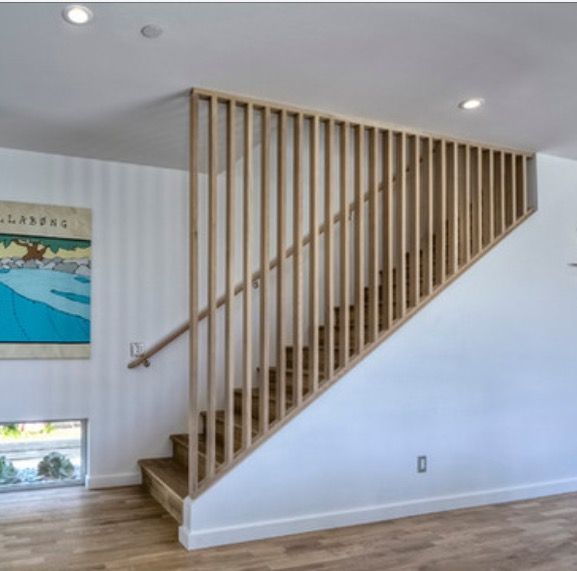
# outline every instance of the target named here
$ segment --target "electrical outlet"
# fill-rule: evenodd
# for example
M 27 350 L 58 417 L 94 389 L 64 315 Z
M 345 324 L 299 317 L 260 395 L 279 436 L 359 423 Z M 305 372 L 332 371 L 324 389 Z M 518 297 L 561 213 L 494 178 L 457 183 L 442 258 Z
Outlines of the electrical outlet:
M 418 456 L 417 459 L 417 472 L 419 473 L 423 473 L 427 472 L 427 456 L 423 455 L 424 456 Z
M 131 342 L 130 345 L 130 356 L 133 357 L 137 357 L 141 356 L 144 352 L 144 343 L 140 342 Z

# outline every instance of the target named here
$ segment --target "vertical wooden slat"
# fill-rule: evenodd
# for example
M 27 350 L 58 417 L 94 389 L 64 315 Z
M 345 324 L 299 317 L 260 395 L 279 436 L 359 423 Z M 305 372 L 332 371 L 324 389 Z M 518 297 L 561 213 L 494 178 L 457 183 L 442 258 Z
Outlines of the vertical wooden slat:
M 269 163 L 270 155 L 270 107 L 265 107 L 262 112 L 261 147 L 261 195 L 260 254 L 260 344 L 259 348 L 260 358 L 260 373 L 259 410 L 260 430 L 263 434 L 268 430 L 269 420 L 269 392 L 270 336 L 269 327 L 270 318 L 268 309 L 269 303 L 269 263 L 270 239 L 269 235 L 270 217 L 269 207 L 270 181 Z
M 244 147 L 243 184 L 244 188 L 243 203 L 243 249 L 244 253 L 243 264 L 244 305 L 243 310 L 243 392 L 242 415 L 242 448 L 248 448 L 252 440 L 252 321 L 252 258 L 251 254 L 252 242 L 252 201 L 253 121 L 253 106 L 250 102 L 246 104 L 244 123 Z
M 396 159 L 397 157 L 396 176 L 396 218 L 395 222 L 396 234 L 396 290 L 397 296 L 396 301 L 397 317 L 402 318 L 406 311 L 406 302 L 407 298 L 406 283 L 406 254 L 407 248 L 406 239 L 407 235 L 406 212 L 406 166 L 407 162 L 406 143 L 406 134 L 403 132 L 395 135 L 397 142 Z
M 207 390 L 208 396 L 206 436 L 207 440 L 206 467 L 206 474 L 209 479 L 214 475 L 215 469 L 216 435 L 216 415 L 217 369 L 216 359 L 217 343 L 216 335 L 217 331 L 217 308 L 216 304 L 217 298 L 217 225 L 218 221 L 217 210 L 217 196 L 218 154 L 219 150 L 218 135 L 218 101 L 215 95 L 210 98 L 209 117 L 209 182 L 208 245 L 208 359 Z
M 477 228 L 477 253 L 481 252 L 483 248 L 483 224 L 484 216 L 483 193 L 483 155 L 481 147 L 477 147 L 477 222 L 476 220 Z
M 470 149 L 469 145 L 463 145 L 463 168 L 459 170 L 461 185 L 460 193 L 461 203 L 461 208 L 460 210 L 462 233 L 461 232 L 462 263 L 467 265 L 471 256 L 471 172 Z
M 483 229 L 483 246 L 486 247 L 491 244 L 494 238 L 494 219 L 495 215 L 494 204 L 494 178 L 493 171 L 494 167 L 493 154 L 493 150 L 485 150 L 482 152 L 483 158 L 483 170 L 482 174 L 483 196 L 484 200 L 483 209 L 484 220 Z
M 499 155 L 499 200 L 500 204 L 499 219 L 500 233 L 504 233 L 506 229 L 506 204 L 505 181 L 505 154 L 502 150 Z
M 349 355 L 350 332 L 349 319 L 349 297 L 350 293 L 349 274 L 349 214 L 348 185 L 349 167 L 348 163 L 349 149 L 349 124 L 344 122 L 341 126 L 339 173 L 340 181 L 340 285 L 339 332 L 339 367 L 344 367 L 348 361 Z
M 394 320 L 394 301 L 393 278 L 394 254 L 393 246 L 394 242 L 393 201 L 393 195 L 394 189 L 393 184 L 393 135 L 391 131 L 386 131 L 383 135 L 383 181 L 384 185 L 383 196 L 383 262 L 384 268 L 383 279 L 384 301 L 383 299 L 384 319 L 384 329 L 386 330 L 390 328 Z
M 426 211 L 427 221 L 426 225 L 427 231 L 426 239 L 424 247 L 425 249 L 424 263 L 425 275 L 424 283 L 425 289 L 425 295 L 430 295 L 434 287 L 434 271 L 433 266 L 434 252 L 433 248 L 434 224 L 434 156 L 433 152 L 434 144 L 433 139 L 429 137 L 426 142 L 427 153 L 426 156 L 426 184 L 427 202 Z
M 379 265 L 378 236 L 378 191 L 377 168 L 378 132 L 376 128 L 370 129 L 369 150 L 369 173 L 369 224 L 369 245 L 368 252 L 369 274 L 369 340 L 373 341 L 377 340 L 379 324 L 379 295 L 378 272 Z
M 520 187 L 519 191 L 520 193 L 521 215 L 525 215 L 528 210 L 528 199 L 527 176 L 527 156 L 522 154 L 519 158 L 520 164 L 520 172 L 521 178 L 519 182 Z
M 335 352 L 334 285 L 333 231 L 334 233 L 332 192 L 333 180 L 332 164 L 333 156 L 334 121 L 330 119 L 326 122 L 325 133 L 325 181 L 324 206 L 325 210 L 324 257 L 325 289 L 324 293 L 325 299 L 324 319 L 325 329 L 324 343 L 325 353 L 325 370 L 324 379 L 329 380 L 333 373 Z
M 452 275 L 457 271 L 458 263 L 458 148 L 457 143 L 451 143 L 448 148 L 447 165 L 448 226 L 448 248 L 447 271 L 448 275 Z
M 309 323 L 310 328 L 309 347 L 309 380 L 313 393 L 318 389 L 319 369 L 319 289 L 318 252 L 319 248 L 318 219 L 318 174 L 319 162 L 318 158 L 319 152 L 319 118 L 315 114 L 310 121 L 310 158 L 309 173 L 310 177 L 309 192 L 309 232 L 310 236 L 309 249 L 309 312 L 310 316 Z
M 293 363 L 293 389 L 296 393 L 294 401 L 298 407 L 301 403 L 303 398 L 303 294 L 302 239 L 303 218 L 302 199 L 302 143 L 303 115 L 299 113 L 294 118 L 293 185 L 294 183 L 293 196 L 294 201 L 293 210 L 293 249 L 293 335 L 294 340 Z
M 489 210 L 489 245 L 493 242 L 495 235 L 495 218 L 496 214 L 495 209 L 495 192 L 494 183 L 495 179 L 494 174 L 494 153 L 492 150 L 488 152 L 489 158 L 489 172 L 488 181 L 489 185 L 488 192 L 489 202 L 488 206 Z
M 436 164 L 437 168 L 436 177 L 436 206 L 435 242 L 436 246 L 435 251 L 435 266 L 436 270 L 435 285 L 438 287 L 444 283 L 446 271 L 446 200 L 447 188 L 446 165 L 446 144 L 444 140 L 437 142 Z
M 281 110 L 279 117 L 278 144 L 277 175 L 278 180 L 277 215 L 277 258 L 278 262 L 277 273 L 277 341 L 276 349 L 277 353 L 276 388 L 277 419 L 282 419 L 286 411 L 286 370 L 285 347 L 285 311 L 284 307 L 285 287 L 285 274 L 286 262 L 285 258 L 286 244 L 286 216 L 285 212 L 286 194 L 286 133 L 287 115 L 285 110 Z
M 194 497 L 197 493 L 199 481 L 198 451 L 199 423 L 198 394 L 199 390 L 198 377 L 198 333 L 199 327 L 198 316 L 199 308 L 198 291 L 199 281 L 198 258 L 199 219 L 198 204 L 198 172 L 199 100 L 198 96 L 192 92 L 190 100 L 190 191 L 189 216 L 190 220 L 189 263 L 189 274 L 190 294 L 189 298 L 190 312 L 189 355 L 190 362 L 189 371 L 189 403 L 188 416 L 189 448 L 188 459 L 189 471 L 188 476 L 189 494 Z
M 420 171 L 420 140 L 419 136 L 415 135 L 412 140 L 410 164 L 411 165 L 410 178 L 411 196 L 412 202 L 411 213 L 411 231 L 410 280 L 409 303 L 410 307 L 416 307 L 420 299 L 420 286 L 421 278 L 420 274 L 421 230 Z
M 225 317 L 225 432 L 225 464 L 231 462 L 234 454 L 234 395 L 235 375 L 234 351 L 235 339 L 234 324 L 235 274 L 234 270 L 235 264 L 235 222 L 236 202 L 235 198 L 236 188 L 235 174 L 236 154 L 236 102 L 232 99 L 228 104 L 227 127 L 226 133 L 227 141 L 227 167 L 226 171 L 227 183 L 226 226 L 226 294 Z
M 518 211 L 518 201 L 517 184 L 517 180 L 515 164 L 515 155 L 513 152 L 511 155 L 511 187 L 512 199 L 513 223 L 516 222 L 519 214 Z
M 503 162 L 504 179 L 505 199 L 505 219 L 506 227 L 509 228 L 514 222 L 514 210 L 511 181 L 511 172 L 512 162 L 509 153 L 504 153 Z
M 355 145 L 355 257 L 355 350 L 357 353 L 361 351 L 365 342 L 365 333 L 364 278 L 365 264 L 364 260 L 365 254 L 364 215 L 365 211 L 364 202 L 364 171 L 363 167 L 364 145 L 364 127 L 359 125 L 355 127 L 356 140 Z

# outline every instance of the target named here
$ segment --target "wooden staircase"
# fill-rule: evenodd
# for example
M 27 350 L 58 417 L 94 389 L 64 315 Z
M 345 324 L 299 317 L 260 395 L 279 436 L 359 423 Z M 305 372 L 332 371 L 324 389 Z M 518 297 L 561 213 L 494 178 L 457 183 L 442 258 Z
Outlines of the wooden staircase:
M 195 318 L 179 327 L 128 366 L 148 365 L 151 357 L 183 333 L 190 331 L 191 378 L 190 387 L 190 434 L 172 435 L 173 456 L 139 461 L 145 486 L 175 520 L 182 522 L 184 498 L 197 497 L 305 408 L 533 213 L 528 187 L 528 153 L 413 133 L 269 103 L 195 90 L 191 99 L 191 313 Z M 260 177 L 259 270 L 253 269 L 253 139 L 256 128 L 260 130 Z M 201 183 L 198 146 L 208 151 L 206 186 L 207 256 L 199 255 L 198 235 Z M 287 247 L 287 145 L 292 144 L 292 245 Z M 309 235 L 303 232 L 303 154 L 308 153 Z M 217 256 L 217 226 L 225 222 L 226 246 L 224 258 Z M 242 281 L 235 283 L 235 255 L 237 244 L 242 243 Z M 276 184 L 271 184 L 272 125 L 275 121 Z M 217 297 L 217 264 L 224 264 L 225 293 Z M 235 355 L 235 320 L 242 321 L 242 351 Z M 207 307 L 199 309 L 199 280 L 207 280 Z M 226 144 L 219 145 L 219 115 L 225 107 Z M 303 283 L 306 269 L 309 288 L 309 311 L 304 316 Z M 237 162 L 243 161 L 242 200 L 238 203 Z M 234 209 L 242 207 L 243 229 L 235 229 Z M 253 344 L 254 309 L 258 308 L 258 345 Z M 277 240 L 276 258 L 271 258 L 272 219 Z M 199 322 L 207 319 L 207 334 L 200 346 Z M 206 352 L 207 371 L 200 372 L 198 351 Z M 242 127 L 243 153 L 239 155 L 236 148 L 239 123 Z M 235 296 L 243 295 L 241 320 L 235 312 Z M 274 213 L 268 201 L 273 191 L 277 199 Z M 324 201 L 324 220 L 320 221 L 318 203 Z M 324 153 L 319 152 L 319 138 L 324 139 Z M 224 328 L 217 327 L 217 316 L 224 319 Z M 289 259 L 293 269 L 290 278 L 286 268 Z M 293 326 L 289 337 L 285 331 L 288 322 Z M 308 251 L 307 268 L 304 262 L 304 248 Z M 285 281 L 292 286 L 288 297 Z M 204 105 L 206 117 L 199 120 Z M 321 171 L 324 189 L 320 192 Z M 223 348 L 223 359 L 216 355 Z

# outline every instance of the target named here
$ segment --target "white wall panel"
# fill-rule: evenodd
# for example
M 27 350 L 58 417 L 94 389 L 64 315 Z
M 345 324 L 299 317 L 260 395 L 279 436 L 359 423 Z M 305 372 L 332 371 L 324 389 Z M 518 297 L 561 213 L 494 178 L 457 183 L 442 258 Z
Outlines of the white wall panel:
M 187 272 L 188 262 L 188 221 L 187 174 L 181 171 L 0 149 L 0 199 L 88 207 L 93 210 L 92 351 L 92 359 L 83 361 L 0 361 L 0 421 L 72 418 L 89 418 L 89 477 L 94 485 L 122 483 L 138 479 L 136 459 L 169 454 L 169 434 L 186 430 L 187 381 L 188 365 L 186 337 L 181 338 L 153 361 L 149 369 L 127 370 L 129 341 L 142 341 L 148 345 L 186 319 L 188 312 Z

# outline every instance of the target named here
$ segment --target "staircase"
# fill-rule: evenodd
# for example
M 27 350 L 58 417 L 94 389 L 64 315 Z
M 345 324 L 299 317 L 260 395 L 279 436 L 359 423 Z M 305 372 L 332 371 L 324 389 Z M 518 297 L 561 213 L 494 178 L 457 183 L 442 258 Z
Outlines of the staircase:
M 173 518 L 181 523 L 184 498 L 198 496 L 312 402 L 534 212 L 528 190 L 528 154 L 426 136 L 246 99 L 195 90 L 192 95 L 191 172 L 191 308 L 196 318 L 180 327 L 128 366 L 147 365 L 151 357 L 179 335 L 190 330 L 192 420 L 190 434 L 171 435 L 173 456 L 139 461 L 145 487 Z M 206 256 L 199 253 L 198 219 L 208 216 Z M 199 280 L 207 279 L 207 307 L 199 311 Z M 225 224 L 226 254 L 218 256 L 218 224 Z M 234 269 L 239 243 L 242 247 L 242 280 L 237 283 Z M 241 321 L 243 334 L 241 351 L 235 343 L 235 320 Z M 219 263 L 225 276 L 225 293 L 217 297 Z M 303 205 L 309 203 L 309 234 L 303 231 Z M 252 242 L 257 239 L 259 246 L 258 270 L 254 271 Z M 224 145 L 219 144 L 219 113 L 226 124 Z M 242 228 L 235 228 L 235 209 L 241 207 L 243 216 Z M 286 248 L 288 221 L 297 240 Z M 198 198 L 204 191 L 209 198 L 203 215 Z M 235 314 L 235 297 L 242 295 L 242 315 Z M 305 316 L 303 280 L 308 283 L 308 308 Z M 199 322 L 207 320 L 206 338 L 199 336 Z M 206 356 L 206 372 L 199 369 L 199 352 Z M 272 179 L 271 156 L 276 156 L 276 180 Z M 257 334 L 253 334 L 255 307 L 259 314 Z M 243 162 L 242 181 L 238 181 L 237 161 Z M 204 165 L 198 148 L 209 149 Z M 237 148 L 240 119 L 243 148 Z M 274 213 L 269 202 L 273 192 L 277 199 Z M 270 256 L 274 229 L 276 257 Z M 289 199 L 293 202 L 291 217 L 285 209 Z M 256 152 L 253 137 L 256 131 L 260 142 Z M 217 328 L 217 316 L 224 319 L 224 328 Z M 318 207 L 322 201 L 324 214 L 321 222 Z M 286 176 L 289 166 L 292 170 L 291 186 Z M 293 148 L 290 162 L 287 147 Z M 251 230 L 258 221 L 258 233 Z

